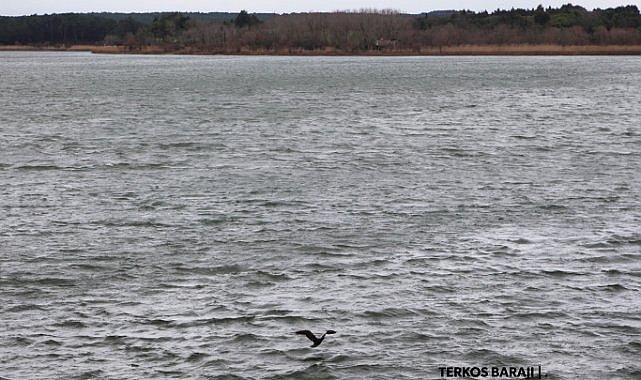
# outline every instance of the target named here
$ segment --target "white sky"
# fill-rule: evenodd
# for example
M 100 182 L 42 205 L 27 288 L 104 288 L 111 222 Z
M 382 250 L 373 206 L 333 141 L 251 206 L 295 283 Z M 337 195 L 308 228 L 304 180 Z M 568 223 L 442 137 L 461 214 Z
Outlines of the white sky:
M 93 1 L 79 0 L 0 0 L 0 15 L 20 15 L 61 13 L 68 12 L 141 12 L 162 11 L 237 12 L 244 8 L 249 12 L 288 13 L 297 12 L 346 10 L 369 9 L 392 9 L 409 13 L 420 13 L 435 10 L 454 9 L 458 10 L 467 9 L 476 11 L 517 8 L 534 8 L 538 5 L 557 7 L 569 3 L 582 6 L 588 9 L 614 7 L 624 5 L 635 5 L 641 9 L 641 0 L 581 0 L 577 1 L 565 0 L 435 0 L 428 1 L 408 0 L 309 0 L 305 1 L 285 0 L 212 0 L 97 0 Z

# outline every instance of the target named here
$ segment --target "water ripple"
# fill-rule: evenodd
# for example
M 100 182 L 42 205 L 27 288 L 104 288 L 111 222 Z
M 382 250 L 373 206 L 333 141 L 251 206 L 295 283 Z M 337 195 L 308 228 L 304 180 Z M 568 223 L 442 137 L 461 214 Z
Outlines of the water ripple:
M 0 309 L 0 375 L 9 378 L 184 378 L 245 379 L 364 378 L 399 379 L 438 378 L 440 365 L 541 365 L 551 379 L 573 379 L 580 373 L 592 378 L 634 378 L 639 376 L 641 267 L 639 117 L 641 71 L 635 57 L 257 57 L 103 56 L 80 53 L 0 52 L 2 73 L 0 149 Z M 293 332 L 337 330 L 318 347 Z

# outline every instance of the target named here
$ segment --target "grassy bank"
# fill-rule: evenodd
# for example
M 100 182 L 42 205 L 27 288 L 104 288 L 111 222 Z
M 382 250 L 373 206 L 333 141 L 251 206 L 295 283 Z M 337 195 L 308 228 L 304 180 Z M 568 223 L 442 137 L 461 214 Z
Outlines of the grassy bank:
M 0 51 L 91 51 L 97 46 L 93 45 L 81 45 L 59 46 L 47 46 L 25 45 L 0 45 Z
M 243 49 L 232 51 L 210 51 L 191 48 L 176 49 L 155 45 L 132 48 L 120 46 L 87 45 L 53 46 L 1 45 L 0 51 L 87 51 L 98 54 L 169 54 L 192 55 L 273 55 L 310 56 L 347 56 L 352 55 L 361 56 L 415 56 L 488 55 L 641 55 L 641 45 L 563 45 L 543 44 L 539 45 L 517 44 L 513 45 L 464 45 L 433 47 L 425 47 L 418 49 L 394 49 L 351 51 L 344 51 L 332 48 L 315 50 L 293 49 L 277 49 L 273 50 L 257 49 L 253 50 Z
M 315 50 L 293 49 L 277 49 L 273 50 L 257 49 L 253 50 L 245 49 L 234 51 L 210 51 L 187 48 L 171 50 L 158 46 L 146 46 L 139 49 L 130 49 L 120 46 L 97 46 L 90 49 L 94 53 L 117 54 L 122 53 L 145 54 L 173 54 L 214 55 L 218 54 L 241 55 L 281 55 L 304 56 L 344 56 L 353 55 L 376 56 L 417 56 L 424 55 L 428 56 L 451 55 L 641 55 L 641 45 L 580 45 L 576 46 L 543 44 L 545 45 L 466 45 L 434 47 L 415 49 L 394 49 L 351 51 L 344 51 L 333 48 L 328 48 Z
M 421 49 L 421 54 L 428 55 L 641 55 L 641 45 L 561 45 L 543 44 L 541 45 L 467 45 L 425 48 Z

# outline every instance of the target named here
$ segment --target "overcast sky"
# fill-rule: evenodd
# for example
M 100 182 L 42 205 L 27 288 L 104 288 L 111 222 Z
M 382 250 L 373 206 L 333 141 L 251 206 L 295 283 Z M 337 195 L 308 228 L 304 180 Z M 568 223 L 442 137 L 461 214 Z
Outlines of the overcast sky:
M 420 13 L 434 10 L 453 9 L 467 9 L 476 11 L 517 8 L 533 8 L 540 4 L 555 7 L 571 2 L 589 9 L 614 7 L 622 5 L 636 5 L 641 8 L 641 0 L 587 0 L 581 1 L 559 0 L 473 0 L 469 1 L 459 0 L 433 0 L 429 1 L 407 0 L 309 0 L 305 1 L 287 0 L 238 0 L 232 1 L 224 0 L 97 0 L 91 1 L 83 0 L 0 0 L 0 15 L 20 15 L 61 13 L 68 12 L 141 12 L 160 11 L 237 12 L 244 8 L 249 12 L 287 13 L 296 12 L 350 10 L 367 8 L 382 9 L 392 9 L 409 13 Z

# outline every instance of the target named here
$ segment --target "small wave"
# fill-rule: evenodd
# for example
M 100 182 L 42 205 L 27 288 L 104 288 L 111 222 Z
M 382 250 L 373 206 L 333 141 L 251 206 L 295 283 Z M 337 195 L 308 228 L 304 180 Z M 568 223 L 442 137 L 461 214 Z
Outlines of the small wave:
M 63 168 L 59 166 L 55 165 L 23 165 L 21 166 L 16 166 L 13 168 L 17 170 L 28 171 L 45 171 L 58 170 L 62 170 Z
M 335 379 L 339 379 L 323 364 L 321 360 L 317 359 L 317 361 L 321 361 L 320 363 L 315 363 L 306 368 L 289 371 L 283 374 L 275 375 L 268 378 L 271 379 L 277 380 L 292 379 L 299 379 L 303 380 L 310 379 L 329 379 L 327 380 Z
M 380 310 L 369 310 L 362 313 L 358 316 L 368 319 L 376 319 L 374 320 L 389 318 L 407 317 L 412 316 L 420 315 L 421 314 L 412 309 L 400 308 L 387 308 Z
M 150 325 L 162 327 L 167 327 L 171 326 L 174 322 L 174 321 L 167 320 L 158 318 L 154 319 L 139 319 L 134 322 L 136 323 L 146 325 Z
M 580 328 L 576 328 L 575 331 L 584 336 L 597 338 L 602 337 L 605 335 L 593 330 Z M 550 326 L 547 326 L 548 329 L 557 329 L 552 325 L 548 325 Z M 540 328 L 543 325 L 539 325 Z
M 516 139 L 527 140 L 533 140 L 539 138 L 535 135 L 512 135 L 510 136 Z
M 259 204 L 260 206 L 268 208 L 274 208 L 286 206 L 295 206 L 300 205 L 305 203 L 301 201 L 276 201 L 270 200 L 268 201 L 264 201 Z
M 515 256 L 519 251 L 508 246 L 500 244 L 501 245 L 490 245 L 484 246 L 479 248 L 479 252 L 485 254 L 489 254 L 495 256 Z M 453 255 L 451 256 L 443 257 L 443 259 L 454 260 L 458 260 L 460 261 L 470 259 L 474 259 L 474 257 L 466 256 L 461 256 Z
M 633 152 L 629 151 L 623 151 L 605 150 L 601 151 L 595 150 L 589 150 L 591 151 L 586 151 L 585 154 L 592 155 L 623 155 L 625 156 L 634 154 Z
M 122 344 L 125 339 L 129 337 L 122 335 L 108 335 L 104 339 L 103 338 L 104 342 L 112 344 Z
M 614 235 L 608 239 L 607 242 L 612 245 L 618 246 L 623 245 L 637 245 L 641 246 L 641 236 L 637 235 L 628 236 Z
M 203 148 L 203 144 L 199 142 L 175 142 L 171 143 L 163 143 L 159 144 L 159 147 L 164 150 L 170 149 L 173 148 L 185 148 L 188 150 L 195 150 L 195 151 L 204 149 Z
M 400 334 L 397 340 L 409 343 L 416 342 L 423 342 L 437 339 L 439 340 L 443 340 L 443 337 L 437 338 L 432 335 L 426 333 L 415 331 L 405 331 Z
M 78 378 L 81 380 L 89 380 L 98 378 L 102 378 L 104 373 L 102 370 L 98 369 L 96 370 L 86 371 L 80 374 Z
M 326 247 L 306 247 L 301 250 L 302 252 L 312 254 L 323 257 L 334 258 L 338 258 L 353 257 L 355 253 L 351 251 L 339 250 L 327 249 Z
M 231 222 L 235 220 L 232 218 L 226 216 L 222 216 L 218 218 L 208 218 L 200 219 L 198 222 L 203 225 L 208 226 L 213 226 Z
M 480 336 L 486 333 L 487 333 L 488 330 L 484 328 L 472 327 L 459 327 L 456 331 L 456 335 L 461 336 Z
M 184 372 L 177 370 L 162 370 L 162 369 L 157 371 L 158 374 L 162 375 L 163 378 L 180 378 L 185 376 L 186 375 Z
M 205 285 L 201 284 L 193 284 L 181 282 L 182 283 L 161 283 L 157 286 L 160 288 L 181 289 L 201 289 L 205 287 Z
M 306 322 L 314 321 L 317 319 L 312 319 L 296 315 L 285 315 L 271 314 L 267 313 L 269 314 L 257 317 L 257 319 L 261 321 L 270 320 L 276 320 L 280 323 L 297 324 L 302 324 Z
M 608 285 L 603 285 L 597 286 L 590 288 L 599 291 L 614 292 L 618 292 L 630 290 L 635 290 L 625 287 L 624 285 L 618 284 L 606 284 Z
M 470 151 L 452 147 L 442 147 L 444 148 L 439 149 L 450 156 L 457 157 L 475 157 L 481 154 L 481 152 L 470 152 Z
M 279 357 L 287 356 L 286 352 L 279 349 L 268 347 L 270 348 L 264 348 L 259 350 L 260 355 Z
M 257 319 L 254 315 L 248 315 L 246 316 L 222 317 L 216 317 L 201 319 L 185 322 L 178 323 L 174 323 L 173 326 L 179 328 L 186 328 L 202 326 L 213 325 L 241 324 L 251 322 Z
M 614 258 L 616 257 L 606 256 L 595 256 L 591 257 L 587 257 L 579 260 L 592 263 L 610 263 L 618 261 Z
M 161 228 L 168 228 L 173 227 L 172 225 L 159 222 L 151 220 L 105 220 L 101 221 L 96 221 L 92 223 L 106 227 L 138 227 Z
M 41 343 L 45 345 L 56 346 L 62 346 L 62 343 L 54 339 L 48 339 L 42 342 Z
M 576 272 L 572 271 L 558 270 L 543 270 L 541 273 L 548 276 L 561 278 L 562 277 L 579 276 L 586 275 L 586 273 Z
M 201 352 L 195 352 L 191 354 L 185 359 L 189 362 L 196 362 L 201 361 L 210 356 L 209 354 Z
M 250 378 L 241 376 L 229 373 L 225 374 L 215 375 L 211 377 L 206 377 L 213 380 L 247 380 L 252 378 Z
M 144 342 L 141 344 L 129 344 L 125 345 L 124 350 L 134 354 L 140 358 L 150 358 L 156 354 L 156 349 L 151 345 L 145 343 L 145 341 L 150 339 L 139 339 Z M 172 353 L 164 355 L 168 358 L 171 357 L 176 357 L 178 356 Z
M 236 264 L 232 264 L 228 265 L 223 265 L 211 267 L 196 267 L 178 266 L 175 270 L 181 271 L 188 272 L 192 274 L 209 275 L 217 275 L 234 274 L 238 274 L 246 271 L 246 268 Z
M 145 171 L 148 170 L 162 170 L 175 168 L 167 163 L 141 163 L 118 162 L 116 163 L 109 163 L 105 165 L 106 168 L 113 169 L 117 169 L 140 170 Z
M 460 318 L 462 319 L 457 319 L 453 321 L 453 324 L 458 326 L 459 325 L 470 328 L 485 329 L 490 327 L 491 326 L 487 323 L 480 319 L 472 318 Z
M 142 305 L 143 303 L 139 301 L 127 300 L 126 301 L 122 301 L 117 303 L 118 308 L 129 307 Z
M 627 335 L 638 336 L 641 330 L 639 327 L 632 325 L 624 325 L 613 322 L 609 323 L 599 322 L 601 323 L 589 324 L 585 324 L 589 327 L 591 327 L 594 329 L 600 329 L 607 332 L 609 336 L 617 336 L 614 334 L 619 333 L 625 334 Z
M 233 336 L 232 341 L 235 343 L 253 343 L 257 341 L 261 341 L 265 339 L 264 338 L 260 336 L 256 335 L 252 333 L 240 333 L 242 334 L 237 334 Z
M 24 281 L 27 282 L 33 282 L 34 284 L 47 286 L 70 287 L 77 285 L 75 281 L 70 279 L 53 277 L 46 277 L 44 278 L 33 279 L 32 281 Z
M 596 242 L 593 242 L 582 244 L 583 247 L 593 249 L 606 248 L 610 248 L 610 244 L 608 242 L 604 241 L 600 241 Z
M 254 275 L 259 277 L 262 278 L 267 279 L 278 282 L 281 281 L 287 281 L 292 279 L 290 276 L 284 273 L 277 273 L 260 270 L 254 273 Z
M 504 355 L 500 353 L 490 349 L 486 349 L 482 348 L 469 351 L 464 354 L 464 358 L 476 362 L 490 363 L 498 365 L 504 365 L 513 366 L 525 363 L 522 358 L 511 355 Z
M 270 281 L 252 280 L 248 280 L 244 285 L 248 288 L 256 289 L 261 288 L 270 287 L 274 285 L 274 283 Z
M 429 285 L 423 288 L 427 291 L 431 293 L 452 293 L 456 291 L 456 290 L 457 289 L 452 286 L 440 285 Z
M 630 379 L 641 379 L 641 369 L 637 368 L 619 368 L 621 369 L 617 369 L 614 373 L 618 376 L 615 378 Z
M 632 351 L 641 355 L 641 341 L 632 341 L 627 344 L 627 348 Z
M 203 324 L 213 324 L 215 325 L 231 323 L 240 323 L 251 322 L 257 318 L 253 315 L 244 315 L 237 317 L 231 317 L 211 318 L 203 320 Z
M 331 272 L 340 271 L 340 268 L 336 265 L 323 264 L 321 263 L 316 262 L 312 263 L 304 264 L 304 268 L 308 270 L 320 272 Z
M 31 339 L 25 337 L 19 336 L 13 339 L 15 344 L 21 346 L 28 346 L 34 343 L 35 342 Z
M 67 320 L 54 324 L 54 326 L 59 327 L 65 328 L 69 328 L 78 329 L 84 328 L 88 327 L 82 322 L 74 320 Z
M 351 361 L 353 359 L 351 356 L 342 354 L 339 354 L 335 355 L 326 360 L 327 362 L 334 363 L 343 363 Z
M 514 318 L 526 320 L 541 319 L 557 319 L 561 320 L 563 318 L 568 318 L 568 314 L 563 312 L 555 311 L 536 311 L 534 312 L 521 312 L 513 314 L 507 317 L 509 319 Z
M 32 310 L 38 310 L 42 311 L 47 309 L 35 304 L 20 304 L 22 305 L 18 305 L 12 306 L 6 309 L 6 312 L 14 312 L 18 313 L 20 312 Z
M 540 205 L 539 208 L 545 211 L 563 211 L 568 210 L 568 207 L 564 205 L 556 204 L 547 204 L 545 205 Z
M 74 269 L 91 271 L 100 272 L 107 270 L 108 268 L 107 266 L 99 265 L 84 263 L 75 263 L 69 265 L 69 268 L 73 270 Z

